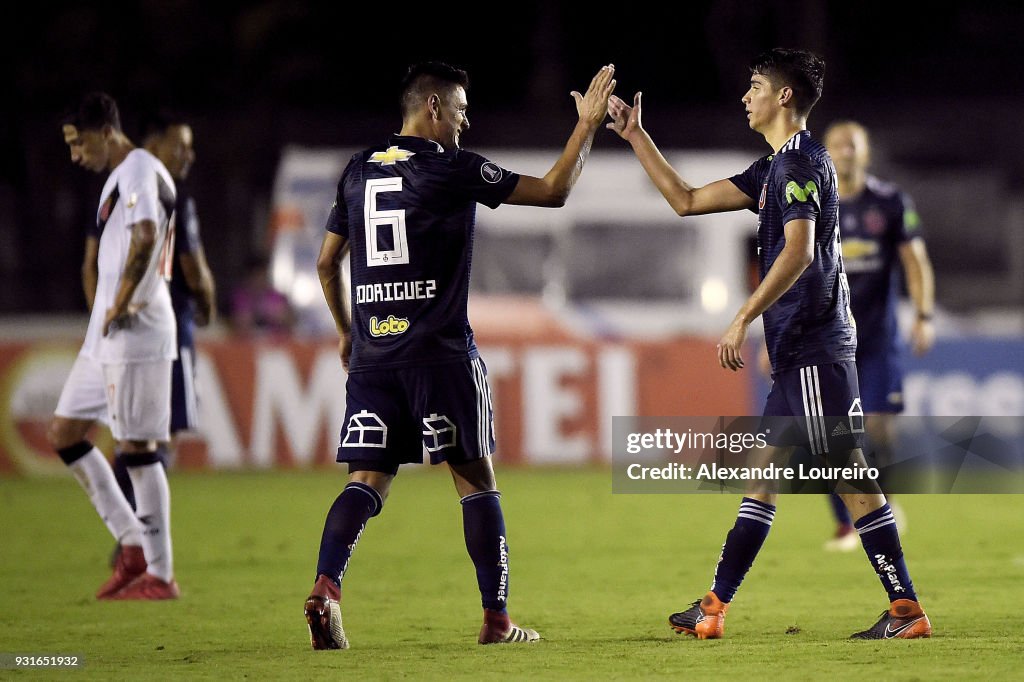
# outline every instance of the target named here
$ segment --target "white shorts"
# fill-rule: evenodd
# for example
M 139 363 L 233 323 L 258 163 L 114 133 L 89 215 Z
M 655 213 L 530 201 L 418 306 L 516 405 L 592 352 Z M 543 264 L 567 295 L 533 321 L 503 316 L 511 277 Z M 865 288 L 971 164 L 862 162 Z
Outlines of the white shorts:
M 102 365 L 87 357 L 79 355 L 62 391 L 55 414 L 61 417 L 104 421 L 109 427 L 116 440 L 169 440 L 171 378 L 172 360 Z
M 90 420 L 97 420 L 107 423 L 108 411 L 105 390 L 105 383 L 102 366 L 97 362 L 83 355 L 78 355 L 74 363 L 72 369 L 63 387 L 55 412 L 57 416 L 73 419 Z
M 172 360 L 102 365 L 106 381 L 109 425 L 116 440 L 157 441 L 169 441 L 171 402 L 171 377 Z

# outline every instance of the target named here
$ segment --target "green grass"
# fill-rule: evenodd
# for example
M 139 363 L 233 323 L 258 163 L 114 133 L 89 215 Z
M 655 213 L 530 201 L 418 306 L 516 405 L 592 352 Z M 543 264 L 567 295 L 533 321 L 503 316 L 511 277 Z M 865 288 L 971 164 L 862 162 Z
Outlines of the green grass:
M 108 574 L 105 564 L 112 542 L 73 480 L 0 480 L 0 652 L 75 653 L 86 657 L 79 671 L 2 671 L 0 675 L 20 679 L 310 679 L 331 676 L 359 679 L 573 678 L 628 679 L 662 676 L 731 679 L 1010 679 L 1023 674 L 1024 496 L 904 496 L 901 501 L 910 519 L 904 543 L 912 575 L 936 631 L 931 641 L 850 642 L 846 636 L 873 623 L 887 601 L 863 554 L 831 555 L 820 550 L 832 527 L 823 497 L 792 496 L 782 499 L 773 532 L 732 607 L 724 641 L 700 642 L 672 634 L 664 619 L 704 593 L 740 498 L 720 495 L 612 495 L 608 471 L 499 470 L 511 550 L 511 612 L 522 624 L 539 629 L 545 640 L 529 646 L 483 647 L 474 644 L 481 616 L 473 569 L 463 547 L 460 508 L 449 478 L 442 470 L 409 469 L 397 479 L 383 514 L 369 523 L 346 577 L 342 606 L 350 651 L 311 652 L 300 607 L 312 582 L 323 516 L 343 483 L 342 472 L 172 475 L 176 573 L 184 595 L 175 603 L 97 603 L 91 596 Z

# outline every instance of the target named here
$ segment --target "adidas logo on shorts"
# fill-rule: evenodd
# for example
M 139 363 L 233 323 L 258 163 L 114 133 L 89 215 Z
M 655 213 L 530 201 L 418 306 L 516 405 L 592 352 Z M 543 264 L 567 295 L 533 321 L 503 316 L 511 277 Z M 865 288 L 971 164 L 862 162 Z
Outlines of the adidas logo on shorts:
M 831 434 L 833 437 L 838 436 L 845 435 L 849 435 L 851 432 L 847 426 L 845 422 L 840 421 L 836 427 L 832 430 Z

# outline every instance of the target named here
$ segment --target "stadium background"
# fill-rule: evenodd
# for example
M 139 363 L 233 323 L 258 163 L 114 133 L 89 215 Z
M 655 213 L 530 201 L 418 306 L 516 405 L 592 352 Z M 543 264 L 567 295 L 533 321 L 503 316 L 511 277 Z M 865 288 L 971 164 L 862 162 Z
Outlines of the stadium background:
M 514 614 L 546 637 L 528 650 L 471 647 L 479 611 L 450 484 L 441 468 L 404 471 L 386 510 L 362 540 L 346 582 L 345 623 L 354 647 L 341 657 L 311 653 L 297 605 L 305 596 L 326 506 L 340 487 L 344 472 L 330 463 L 340 421 L 344 380 L 309 265 L 341 158 L 396 130 L 396 85 L 409 62 L 438 57 L 469 69 L 472 128 L 464 142 L 513 170 L 544 171 L 576 120 L 568 91 L 583 86 L 601 63 L 616 63 L 622 96 L 644 90 L 646 127 L 695 182 L 727 176 L 764 152 L 763 140 L 748 130 L 740 108 L 750 57 L 771 45 L 806 46 L 828 60 L 826 90 L 810 121 L 815 133 L 836 118 L 857 118 L 874 133 L 875 173 L 901 183 L 918 201 L 938 279 L 938 347 L 910 367 L 908 412 L 921 415 L 1024 415 L 1024 172 L 1019 113 L 1024 103 L 1024 13 L 1015 2 L 962 3 L 938 9 L 870 0 L 858 3 L 707 0 L 657 8 L 636 3 L 617 14 L 576 3 L 331 5 L 306 0 L 214 3 L 145 0 L 138 3 L 23 3 L 5 17 L 0 87 L 0 443 L 0 653 L 81 653 L 81 679 L 305 679 L 342 673 L 361 679 L 430 678 L 626 679 L 684 674 L 701 678 L 834 679 L 1009 679 L 1020 676 L 1022 495 L 915 495 L 901 498 L 911 523 L 904 536 L 914 578 L 937 631 L 934 640 L 893 647 L 841 641 L 880 610 L 878 583 L 859 554 L 826 557 L 819 549 L 833 529 L 821 498 L 791 496 L 730 617 L 729 638 L 716 644 L 679 641 L 662 619 L 703 590 L 737 505 L 732 495 L 612 495 L 606 448 L 611 414 L 737 414 L 756 410 L 763 387 L 753 371 L 726 373 L 715 366 L 712 349 L 745 285 L 746 243 L 754 222 L 744 214 L 678 223 L 619 141 L 603 131 L 576 193 L 561 211 L 481 210 L 471 315 L 493 378 L 499 436 L 499 472 L 513 553 Z M 199 334 L 204 432 L 184 442 L 171 477 L 177 574 L 184 596 L 175 604 L 104 604 L 90 598 L 106 574 L 109 537 L 75 483 L 44 445 L 44 430 L 87 323 L 79 272 L 85 226 L 91 221 L 102 180 L 71 166 L 59 132 L 60 113 L 82 93 L 98 87 L 118 97 L 129 134 L 138 137 L 139 112 L 153 104 L 174 105 L 193 121 L 198 159 L 190 179 L 220 297 L 221 323 Z M 298 325 L 287 335 L 241 335 L 229 323 L 231 294 L 256 256 L 269 256 L 275 281 L 298 306 Z
M 729 175 L 763 152 L 763 142 L 748 130 L 739 109 L 751 55 L 774 44 L 809 46 L 828 61 L 827 89 L 810 122 L 817 132 L 837 117 L 861 119 L 873 133 L 875 173 L 897 181 L 918 200 L 937 277 L 939 347 L 930 357 L 914 362 L 908 386 L 909 414 L 1024 414 L 1024 212 L 1019 131 L 1023 47 L 1015 38 L 1024 21 L 1014 3 L 977 3 L 928 18 L 884 4 L 698 2 L 623 18 L 587 13 L 568 3 L 520 3 L 495 21 L 491 8 L 469 7 L 441 21 L 425 8 L 403 4 L 380 16 L 300 2 L 231 3 L 214 8 L 182 0 L 107 6 L 73 3 L 19 9 L 4 46 L 3 160 L 0 173 L 0 360 L 4 404 L 0 472 L 59 470 L 40 438 L 86 321 L 78 274 L 83 236 L 102 180 L 69 165 L 57 126 L 62 110 L 88 88 L 105 88 L 120 100 L 128 133 L 136 138 L 140 111 L 171 105 L 194 121 L 198 159 L 188 185 L 199 207 L 206 250 L 218 283 L 222 323 L 200 335 L 204 433 L 185 444 L 182 466 L 297 466 L 329 462 L 341 407 L 343 375 L 333 362 L 330 328 L 311 266 L 336 177 L 349 152 L 397 128 L 396 85 L 409 61 L 442 58 L 467 68 L 472 77 L 469 146 L 516 170 L 543 173 L 575 119 L 568 90 L 583 87 L 598 64 L 616 62 L 622 95 L 646 91 L 645 124 L 689 179 L 701 181 Z M 591 462 L 607 458 L 607 416 L 614 414 L 740 414 L 756 411 L 763 387 L 753 371 L 737 377 L 716 369 L 712 347 L 743 295 L 745 248 L 754 220 L 742 214 L 677 222 L 619 141 L 603 130 L 577 192 L 561 212 L 512 208 L 480 212 L 472 313 L 495 384 L 501 457 L 511 461 Z M 255 257 L 270 257 L 271 277 L 297 308 L 297 324 L 288 338 L 245 338 L 231 332 L 230 297 Z

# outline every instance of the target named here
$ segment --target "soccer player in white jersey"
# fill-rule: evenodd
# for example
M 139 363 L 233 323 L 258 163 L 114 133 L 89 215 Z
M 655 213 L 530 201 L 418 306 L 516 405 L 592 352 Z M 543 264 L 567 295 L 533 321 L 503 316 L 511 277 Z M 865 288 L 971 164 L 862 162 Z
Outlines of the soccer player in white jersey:
M 99 234 L 98 279 L 86 338 L 62 392 L 48 432 L 49 441 L 79 481 L 108 529 L 123 547 L 110 579 L 99 588 L 97 599 L 175 599 L 180 592 L 174 579 L 170 530 L 170 496 L 166 475 L 156 456 L 157 442 L 169 440 L 171 365 L 176 356 L 175 319 L 166 282 L 173 244 L 174 182 L 162 163 L 146 150 L 136 148 L 122 131 L 116 102 L 105 93 L 89 93 L 62 127 L 72 162 L 96 173 L 111 172 L 102 191 L 97 216 Z M 138 505 L 135 514 L 119 488 L 106 457 L 85 438 L 96 420 L 106 420 L 116 440 L 118 452 L 127 459 Z

